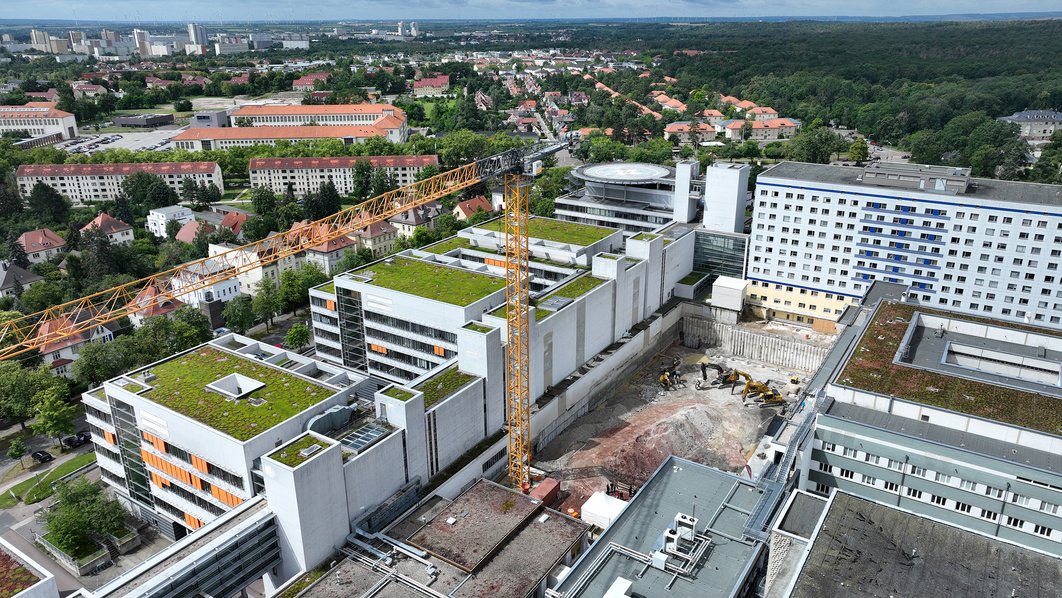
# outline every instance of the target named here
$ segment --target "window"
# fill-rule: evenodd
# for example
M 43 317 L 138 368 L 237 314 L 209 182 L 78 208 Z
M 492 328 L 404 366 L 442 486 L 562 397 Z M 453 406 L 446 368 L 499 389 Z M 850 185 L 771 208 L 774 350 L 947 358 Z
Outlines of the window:
M 819 469 L 820 471 L 831 472 L 832 470 L 832 466 L 827 463 L 821 462 L 819 464 Z
M 856 458 L 857 450 L 853 448 L 845 447 L 843 449 L 843 456 L 850 458 Z
M 960 485 L 961 489 L 969 491 L 974 491 L 976 487 L 976 483 L 972 481 L 966 480 L 960 480 Z
M 1030 497 L 1022 495 L 1015 493 L 1011 493 L 1011 502 L 1017 504 L 1021 506 L 1029 506 L 1031 500 Z
M 1010 527 L 1019 528 L 1019 529 L 1023 527 L 1025 523 L 1025 521 L 1021 519 L 1009 516 L 1008 516 L 1006 520 L 1006 525 Z
M 862 474 L 861 479 L 862 483 L 870 485 L 876 485 L 877 479 L 873 477 L 869 476 L 865 474 Z
M 937 472 L 935 475 L 935 481 L 939 483 L 946 484 L 950 484 L 951 480 L 951 476 L 949 475 Z
M 1037 535 L 1046 536 L 1050 536 L 1054 529 L 1038 524 L 1034 526 L 1034 531 Z
M 839 475 L 843 478 L 848 479 L 854 479 L 854 472 L 850 470 L 841 468 L 839 471 Z
M 903 467 L 903 463 L 899 461 L 891 459 L 888 459 L 888 463 L 887 466 L 889 469 L 893 469 L 898 471 L 902 471 Z
M 922 495 L 922 491 L 908 487 L 906 491 L 907 496 L 912 498 L 921 499 Z
M 1003 498 L 1004 494 L 1004 490 L 1002 489 L 989 486 L 986 486 L 985 495 L 994 498 Z
M 956 502 L 955 507 L 956 510 L 963 513 L 970 513 L 972 508 L 970 504 L 958 502 Z
M 937 495 L 933 495 L 931 501 L 932 503 L 939 506 L 946 506 L 947 499 L 943 496 Z
M 886 481 L 885 484 L 885 490 L 891 492 L 898 492 L 899 487 L 897 483 Z
M 821 483 L 817 483 L 816 486 L 815 491 L 820 494 L 829 494 L 829 486 Z
M 998 513 L 986 509 L 982 509 L 980 516 L 985 519 L 992 521 L 996 521 L 998 518 Z
M 926 477 L 926 469 L 921 467 L 913 466 L 912 465 L 910 473 L 913 476 Z
M 822 446 L 822 450 L 825 451 L 830 452 L 834 452 L 835 450 L 836 445 L 834 443 L 824 442 L 823 442 Z
M 879 456 L 867 453 L 864 458 L 865 461 L 872 464 L 877 465 L 879 464 L 880 458 Z
M 1052 514 L 1058 514 L 1059 505 L 1045 501 L 1041 501 L 1040 507 L 1040 511 Z

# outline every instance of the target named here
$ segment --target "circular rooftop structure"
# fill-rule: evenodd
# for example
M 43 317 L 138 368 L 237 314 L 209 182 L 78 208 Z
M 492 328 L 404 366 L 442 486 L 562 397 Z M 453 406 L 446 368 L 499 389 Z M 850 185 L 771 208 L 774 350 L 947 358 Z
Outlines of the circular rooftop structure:
M 654 164 L 634 162 L 616 162 L 585 165 L 577 168 L 572 172 L 573 176 L 588 181 L 625 185 L 636 185 L 652 183 L 663 179 L 674 178 L 674 169 Z

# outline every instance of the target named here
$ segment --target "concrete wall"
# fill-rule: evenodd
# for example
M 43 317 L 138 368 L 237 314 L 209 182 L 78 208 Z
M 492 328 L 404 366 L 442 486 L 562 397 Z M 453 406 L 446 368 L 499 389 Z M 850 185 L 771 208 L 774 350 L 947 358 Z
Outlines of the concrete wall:
M 458 471 L 434 490 L 434 493 L 449 500 L 453 500 L 476 481 L 482 477 L 492 478 L 508 466 L 508 460 L 504 455 L 508 450 L 508 436 L 504 435 L 500 440 L 484 451 L 463 468 Z M 484 470 L 484 464 L 504 450 L 503 457 L 490 467 Z
M 425 419 L 426 442 L 428 447 L 428 465 L 429 477 L 442 470 L 487 436 L 486 425 L 486 398 L 483 393 L 484 387 L 484 379 L 477 379 L 434 406 L 424 415 Z
M 505 421 L 506 412 L 505 395 L 505 355 L 502 345 L 501 329 L 493 328 L 488 332 L 481 332 L 465 327 L 457 329 L 458 359 L 459 370 L 482 377 L 483 393 L 486 405 L 485 434 L 489 435 L 501 428 Z
M 400 489 L 406 481 L 403 450 L 403 431 L 399 430 L 386 437 L 343 464 L 342 474 L 346 490 L 346 503 L 348 520 L 359 519 Z
M 810 372 L 817 370 L 829 352 L 829 348 L 784 339 L 748 330 L 744 330 L 732 325 L 691 316 L 683 319 L 683 332 L 684 344 L 688 347 L 720 347 L 730 353 L 742 357 L 787 368 Z

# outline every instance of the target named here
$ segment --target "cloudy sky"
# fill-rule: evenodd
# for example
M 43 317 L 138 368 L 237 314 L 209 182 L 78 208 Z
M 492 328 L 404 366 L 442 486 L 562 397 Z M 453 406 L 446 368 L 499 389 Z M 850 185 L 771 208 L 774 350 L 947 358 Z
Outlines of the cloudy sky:
M 897 16 L 901 15 L 1049 11 L 1062 10 L 1059 0 L 883 0 L 520 0 L 313 0 L 300 2 L 288 0 L 173 0 L 166 2 L 155 0 L 0 0 L 0 18 L 70 18 L 88 20 L 150 21 L 155 20 L 196 20 L 206 22 L 225 20 L 282 20 L 431 19 L 494 18 L 517 19 L 578 17 L 631 17 L 676 16 L 733 17 L 833 15 Z

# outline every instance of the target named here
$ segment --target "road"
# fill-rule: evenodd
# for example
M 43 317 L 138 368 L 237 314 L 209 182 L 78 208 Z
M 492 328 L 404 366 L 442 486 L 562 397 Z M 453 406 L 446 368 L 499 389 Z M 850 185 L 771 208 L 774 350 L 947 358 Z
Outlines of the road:
M 552 129 L 547 123 L 539 111 L 535 111 L 535 115 L 539 123 L 540 129 L 550 142 L 556 141 L 556 137 Z

